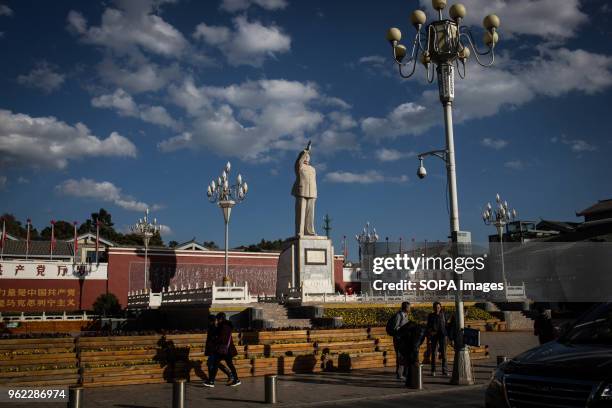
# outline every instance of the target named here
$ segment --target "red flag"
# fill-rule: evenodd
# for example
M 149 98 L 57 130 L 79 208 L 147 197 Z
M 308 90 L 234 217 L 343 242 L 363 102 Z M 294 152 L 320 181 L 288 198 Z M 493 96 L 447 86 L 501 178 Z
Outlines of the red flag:
M 31 223 L 31 219 L 28 218 L 26 227 L 27 227 L 26 246 L 26 260 L 29 253 L 30 247 L 30 233 Z
M 56 243 L 54 233 L 54 229 L 55 221 L 53 220 L 51 220 L 51 236 L 50 249 L 50 253 L 52 257 L 53 251 L 54 250 L 56 246 Z
M 75 256 L 78 249 L 77 231 L 77 222 L 75 221 L 73 222 L 74 228 L 74 252 Z

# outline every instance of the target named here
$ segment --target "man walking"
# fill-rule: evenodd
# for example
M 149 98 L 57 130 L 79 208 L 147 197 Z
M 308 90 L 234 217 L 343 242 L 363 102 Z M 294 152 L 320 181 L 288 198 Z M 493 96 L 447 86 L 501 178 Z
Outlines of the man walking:
M 446 343 L 447 331 L 446 327 L 447 321 L 440 302 L 437 301 L 433 303 L 433 312 L 428 315 L 427 324 L 427 329 L 429 334 L 431 345 L 431 375 L 436 376 L 436 360 L 437 354 L 439 351 L 442 362 L 442 376 L 448 376 L 446 353 Z
M 393 336 L 393 345 L 396 357 L 396 375 L 397 379 L 401 379 L 404 371 L 403 365 L 401 362 L 402 357 L 400 351 L 400 345 L 401 341 L 400 334 L 400 329 L 409 322 L 410 302 L 402 302 L 400 311 L 395 314 L 387 324 L 388 325 L 387 332 Z

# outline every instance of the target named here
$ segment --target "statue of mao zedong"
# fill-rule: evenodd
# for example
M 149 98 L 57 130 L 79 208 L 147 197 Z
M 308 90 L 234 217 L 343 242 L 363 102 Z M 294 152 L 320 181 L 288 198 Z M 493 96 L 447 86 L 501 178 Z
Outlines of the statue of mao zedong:
M 315 204 L 317 196 L 316 171 L 314 167 L 310 165 L 311 147 L 311 141 L 307 146 L 298 156 L 294 166 L 296 178 L 291 193 L 295 198 L 295 237 L 310 236 L 316 236 L 314 225 L 315 209 Z

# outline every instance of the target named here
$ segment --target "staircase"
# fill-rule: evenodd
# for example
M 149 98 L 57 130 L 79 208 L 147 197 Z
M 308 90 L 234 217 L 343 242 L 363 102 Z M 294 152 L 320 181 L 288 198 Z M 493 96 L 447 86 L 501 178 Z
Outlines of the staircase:
M 256 306 L 263 310 L 263 319 L 271 322 L 271 328 L 286 328 L 290 327 L 305 328 L 311 328 L 311 319 L 295 318 L 291 318 L 289 311 L 286 306 L 275 303 L 261 303 Z

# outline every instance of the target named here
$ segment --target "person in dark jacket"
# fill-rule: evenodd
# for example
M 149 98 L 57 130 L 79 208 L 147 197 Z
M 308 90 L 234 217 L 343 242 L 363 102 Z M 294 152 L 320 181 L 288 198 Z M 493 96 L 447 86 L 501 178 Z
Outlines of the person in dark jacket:
M 208 387 L 214 387 L 216 375 L 220 363 L 224 362 L 230 370 L 233 381 L 227 384 L 230 386 L 237 386 L 241 384 L 237 374 L 236 369 L 233 363 L 233 358 L 238 354 L 232 338 L 233 325 L 226 318 L 226 314 L 221 312 L 217 316 L 218 326 L 218 334 L 213 353 L 215 356 L 209 380 L 203 384 Z
M 538 313 L 534 321 L 534 335 L 538 336 L 539 342 L 541 344 L 547 343 L 555 339 L 555 335 L 554 326 L 552 320 L 551 309 L 546 309 L 542 306 L 537 306 Z
M 425 341 L 426 332 L 425 327 L 414 322 L 409 322 L 400 328 L 398 334 L 399 340 L 398 345 L 398 349 L 405 379 L 405 384 L 408 388 L 412 386 L 412 368 L 419 363 L 419 351 L 421 344 Z
M 442 363 L 442 374 L 447 377 L 448 373 L 446 354 L 447 322 L 445 314 L 440 303 L 436 301 L 433 304 L 433 312 L 428 315 L 427 324 L 427 329 L 431 344 L 431 375 L 436 376 L 436 361 L 437 353 L 439 352 Z
M 405 370 L 402 366 L 399 350 L 400 338 L 400 329 L 409 322 L 410 302 L 402 302 L 400 311 L 395 314 L 393 318 L 393 345 L 396 357 L 396 377 L 398 380 L 402 378 L 402 374 Z
M 228 378 L 228 383 L 233 382 L 233 378 L 231 373 L 226 366 L 220 363 L 221 362 L 216 363 L 217 356 L 215 352 L 218 341 L 219 331 L 218 327 L 217 316 L 211 313 L 208 318 L 208 325 L 207 334 L 204 352 L 207 357 L 207 364 L 209 376 L 209 380 L 215 364 L 217 364 L 218 369 L 222 371 Z

